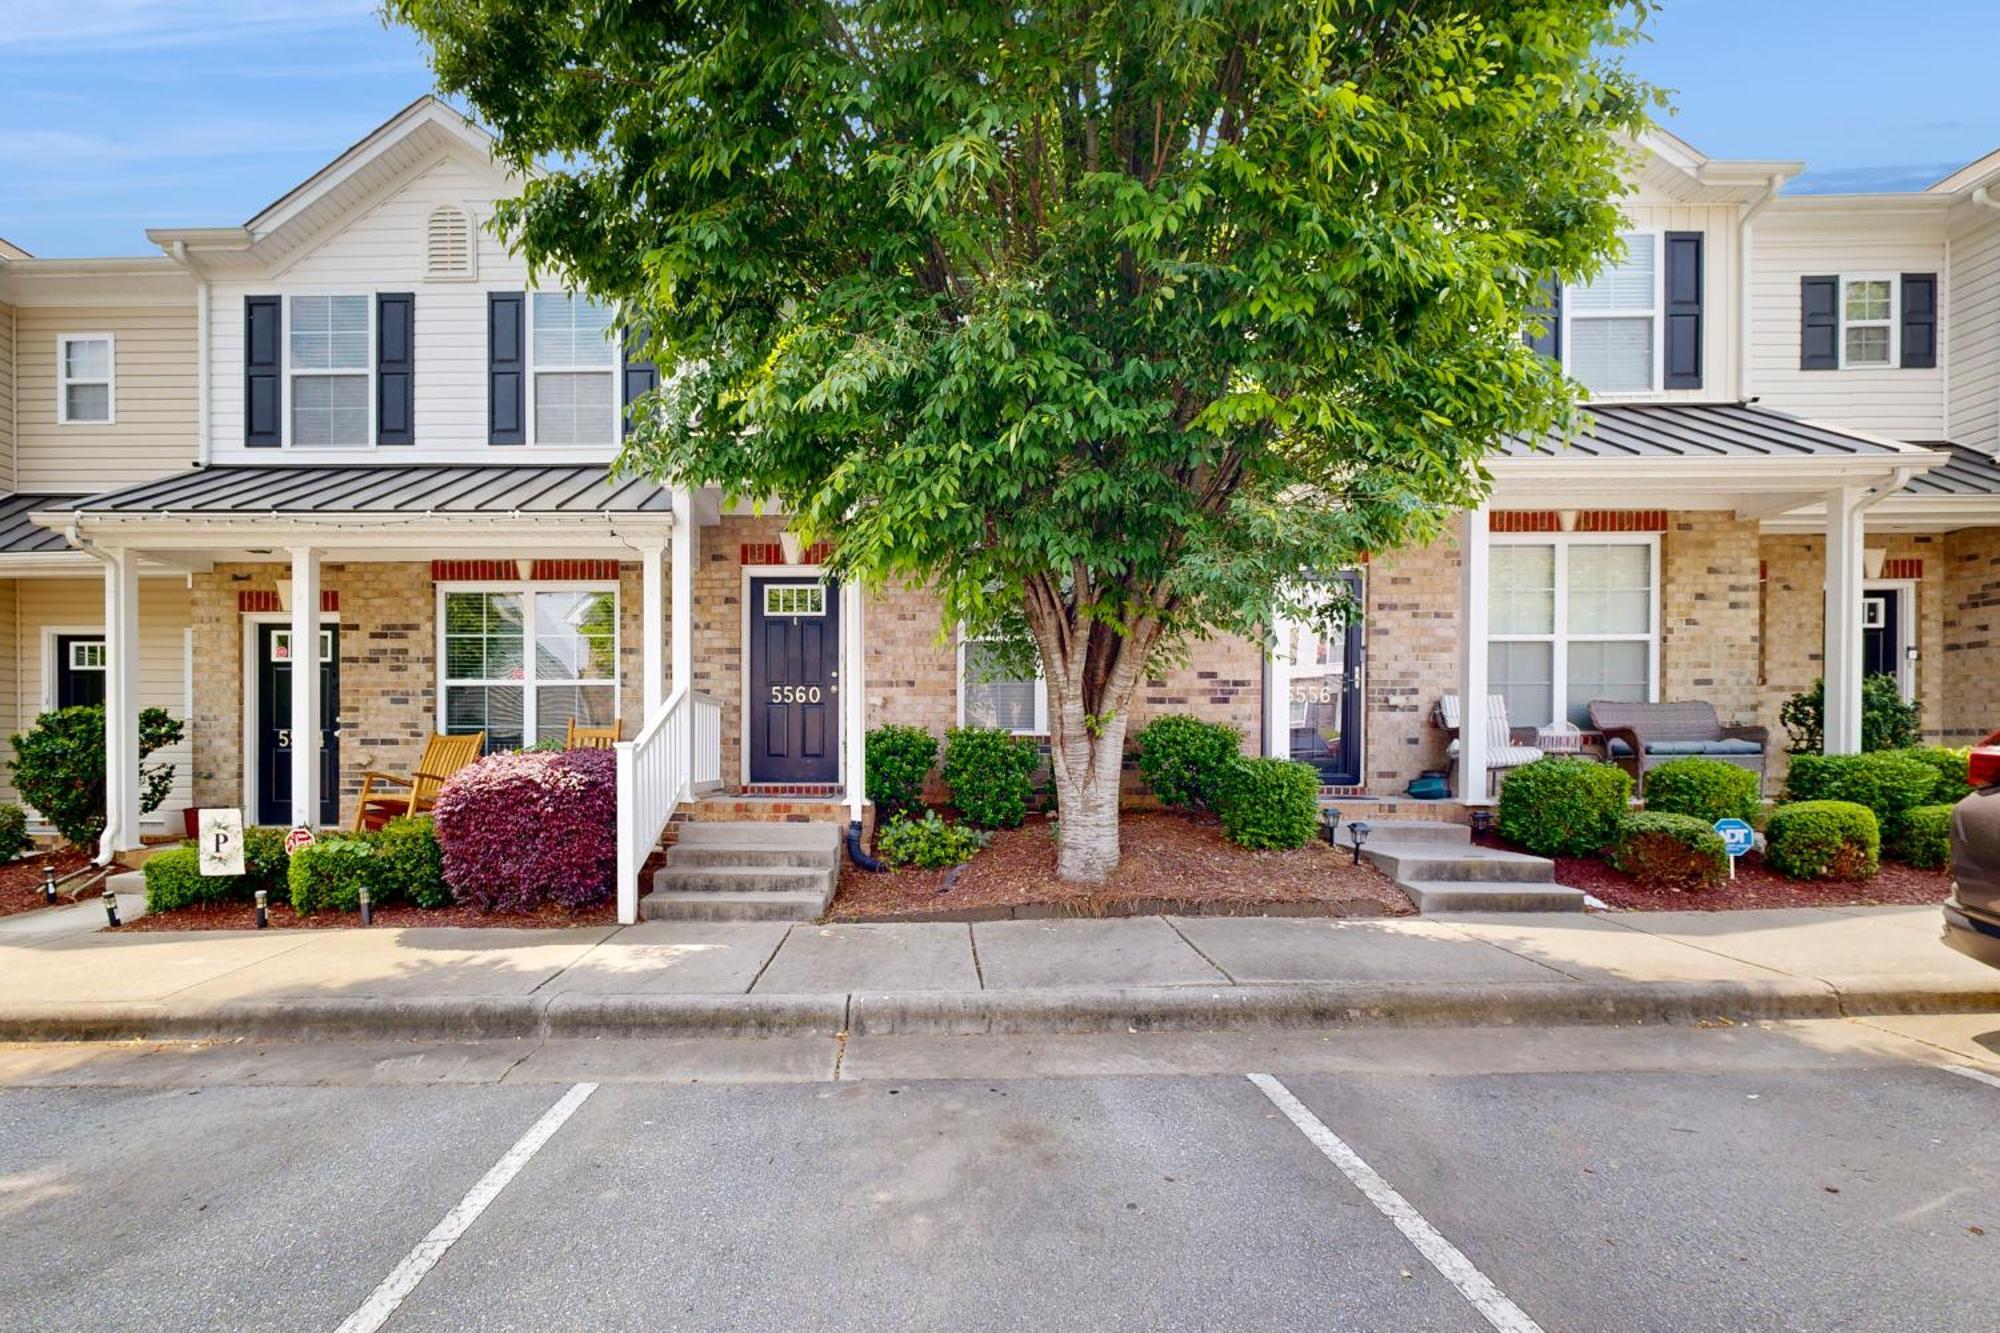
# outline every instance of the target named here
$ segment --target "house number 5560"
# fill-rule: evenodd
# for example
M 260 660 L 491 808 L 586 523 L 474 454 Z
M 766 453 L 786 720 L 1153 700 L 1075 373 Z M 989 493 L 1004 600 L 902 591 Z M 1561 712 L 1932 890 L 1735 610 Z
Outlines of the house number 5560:
M 802 703 L 819 703 L 822 699 L 822 691 L 820 686 L 780 685 L 771 685 L 770 690 L 770 702 L 779 704 Z

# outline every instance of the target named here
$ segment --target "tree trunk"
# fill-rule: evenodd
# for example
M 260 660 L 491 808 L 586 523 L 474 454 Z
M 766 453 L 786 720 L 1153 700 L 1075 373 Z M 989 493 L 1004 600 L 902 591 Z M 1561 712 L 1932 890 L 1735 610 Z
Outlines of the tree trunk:
M 1051 759 L 1060 812 L 1058 874 L 1066 882 L 1101 883 L 1119 863 L 1120 850 L 1118 815 L 1126 718 L 1121 710 L 1094 737 L 1086 727 L 1080 705 L 1072 718 L 1051 709 Z

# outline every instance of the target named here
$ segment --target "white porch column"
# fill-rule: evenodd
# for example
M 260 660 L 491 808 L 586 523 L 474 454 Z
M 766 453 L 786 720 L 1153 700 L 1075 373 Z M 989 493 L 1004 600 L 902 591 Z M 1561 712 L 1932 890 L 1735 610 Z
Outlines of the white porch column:
M 318 641 L 321 598 L 319 551 L 311 546 L 291 547 L 290 667 L 291 711 L 289 744 L 291 768 L 291 822 L 294 827 L 316 828 L 320 823 L 321 682 Z
M 841 585 L 843 668 L 840 683 L 842 691 L 845 794 L 851 820 L 860 821 L 865 800 L 865 743 L 866 721 L 865 694 L 865 633 L 862 589 L 857 582 L 849 581 Z
M 1467 804 L 1487 802 L 1487 789 L 1488 605 L 1490 582 L 1490 512 L 1485 502 L 1461 515 L 1461 596 L 1459 612 L 1460 661 L 1459 688 L 1461 719 L 1457 773 L 1458 799 Z
M 666 587 L 664 564 L 667 550 L 663 545 L 646 545 L 639 550 L 642 573 L 642 715 L 635 730 L 643 728 L 659 710 L 664 701 L 665 664 L 663 657 Z
M 1273 647 L 1267 656 L 1264 755 L 1285 760 L 1290 757 L 1290 716 L 1293 628 L 1289 621 L 1279 618 L 1272 631 Z
M 673 493 L 673 526 L 671 536 L 672 623 L 671 646 L 671 681 L 673 689 L 692 688 L 694 577 L 697 554 L 697 534 L 691 492 L 686 488 L 677 488 Z
M 105 721 L 106 731 L 106 826 L 100 847 L 100 860 L 108 861 L 116 852 L 140 847 L 140 802 L 138 608 L 137 556 L 127 550 L 105 550 L 105 613 L 107 664 Z
M 1827 493 L 1826 562 L 1823 664 L 1824 690 L 1823 751 L 1829 754 L 1857 754 L 1862 747 L 1861 711 L 1863 650 L 1862 601 L 1865 490 L 1847 488 Z

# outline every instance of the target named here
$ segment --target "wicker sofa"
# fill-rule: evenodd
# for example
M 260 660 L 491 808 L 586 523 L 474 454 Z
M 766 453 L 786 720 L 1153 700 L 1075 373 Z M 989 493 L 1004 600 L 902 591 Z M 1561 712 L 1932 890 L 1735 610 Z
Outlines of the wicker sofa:
M 1721 760 L 1757 773 L 1761 781 L 1767 771 L 1769 733 L 1766 727 L 1723 725 L 1711 704 L 1705 701 L 1650 703 L 1597 700 L 1587 706 L 1593 728 L 1604 735 L 1609 758 L 1633 770 L 1642 795 L 1646 770 L 1675 758 L 1697 756 Z

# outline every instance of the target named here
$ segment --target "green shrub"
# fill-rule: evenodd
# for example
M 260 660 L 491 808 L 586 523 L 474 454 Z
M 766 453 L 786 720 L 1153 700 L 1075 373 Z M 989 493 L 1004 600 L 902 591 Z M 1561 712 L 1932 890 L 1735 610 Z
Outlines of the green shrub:
M 105 713 L 101 706 L 77 706 L 41 714 L 30 731 L 10 738 L 16 757 L 8 763 L 18 792 L 73 846 L 90 851 L 106 827 Z M 179 741 L 184 728 L 161 708 L 142 709 L 139 721 L 140 759 Z M 148 814 L 163 802 L 172 786 L 173 765 L 165 763 L 141 767 L 141 811 Z
M 1644 783 L 1645 808 L 1651 812 L 1688 816 L 1712 827 L 1719 819 L 1736 818 L 1752 823 L 1761 814 L 1762 804 L 1759 775 L 1751 770 L 1717 759 L 1692 756 L 1668 761 L 1646 772 Z
M 436 909 L 453 906 L 455 898 L 444 880 L 442 855 L 429 815 L 391 819 L 383 828 L 364 834 L 362 838 L 374 851 L 374 869 L 370 892 L 376 903 L 411 902 L 420 907 Z
M 911 866 L 924 869 L 939 869 L 964 862 L 987 844 L 990 836 L 968 826 L 948 824 L 934 811 L 928 811 L 922 820 L 897 819 L 881 830 L 876 839 L 876 853 L 891 866 Z
M 947 733 L 943 770 L 944 780 L 952 792 L 953 803 L 966 821 L 977 828 L 1009 828 L 1021 825 L 1026 815 L 1032 790 L 1031 779 L 1041 760 L 1035 741 L 993 728 L 957 728 Z
M 374 902 L 381 902 L 376 849 L 358 837 L 330 836 L 292 853 L 289 866 L 290 900 L 295 911 L 304 916 L 321 910 L 358 911 L 360 889 L 366 885 Z
M 865 743 L 866 773 L 865 788 L 868 799 L 875 804 L 878 819 L 889 819 L 918 808 L 922 802 L 925 781 L 938 756 L 938 741 L 927 729 L 912 726 L 888 725 L 867 731 Z
M 1971 794 L 1973 789 L 1968 779 L 1969 747 L 1952 747 L 1928 745 L 1911 747 L 1898 752 L 1909 758 L 1926 764 L 1936 770 L 1939 778 L 1927 798 L 1927 803 L 1953 804 Z
M 244 854 L 245 868 L 243 896 L 252 899 L 257 889 L 266 890 L 270 902 L 284 901 L 289 893 L 289 856 L 283 844 L 288 830 L 253 825 L 244 831 Z
M 34 846 L 34 842 L 27 830 L 27 814 L 20 805 L 12 803 L 0 803 L 0 863 L 11 861 Z
M 1233 758 L 1219 779 L 1218 809 L 1225 834 L 1238 845 L 1255 850 L 1300 848 L 1314 837 L 1318 822 L 1319 772 L 1310 764 L 1267 757 Z
M 1499 795 L 1499 829 L 1503 837 L 1539 855 L 1581 856 L 1598 852 L 1611 841 L 1630 804 L 1632 780 L 1622 768 L 1582 758 L 1550 756 L 1519 767 L 1506 776 Z
M 1864 677 L 1862 692 L 1862 748 L 1863 752 L 1909 748 L 1918 742 L 1919 707 L 1901 697 L 1900 688 L 1894 676 L 1878 673 Z M 1816 679 L 1810 690 L 1790 696 L 1780 708 L 1780 721 L 1789 734 L 1788 752 L 1792 754 L 1817 754 L 1823 749 L 1824 719 L 1824 679 Z
M 1650 811 L 1625 816 L 1619 821 L 1607 858 L 1612 866 L 1653 886 L 1685 891 L 1712 888 L 1728 878 L 1728 857 L 1723 840 L 1710 823 L 1690 815 Z
M 1871 877 L 1879 870 L 1880 826 L 1874 813 L 1864 805 L 1841 800 L 1812 800 L 1778 806 L 1766 826 L 1766 863 L 1780 873 L 1794 879 L 1853 879 Z
M 249 898 L 244 876 L 203 876 L 200 872 L 199 850 L 190 843 L 154 854 L 143 865 L 148 913 L 163 912 L 196 904 Z
M 1235 727 L 1182 715 L 1166 715 L 1156 718 L 1137 734 L 1138 768 L 1149 789 L 1165 805 L 1186 808 L 1213 807 L 1229 764 L 1241 754 L 1241 732 Z
M 1884 751 L 1854 755 L 1799 755 L 1792 757 L 1787 780 L 1787 799 L 1793 801 L 1844 801 L 1862 805 L 1873 812 L 1880 828 L 1893 829 L 1902 812 L 1930 801 L 1939 776 L 1937 768 L 1900 751 Z
M 1947 803 L 1921 805 L 1903 813 L 1892 834 L 1891 850 L 1897 858 L 1914 867 L 1932 869 L 1945 866 L 1951 860 L 1950 829 L 1954 806 Z

